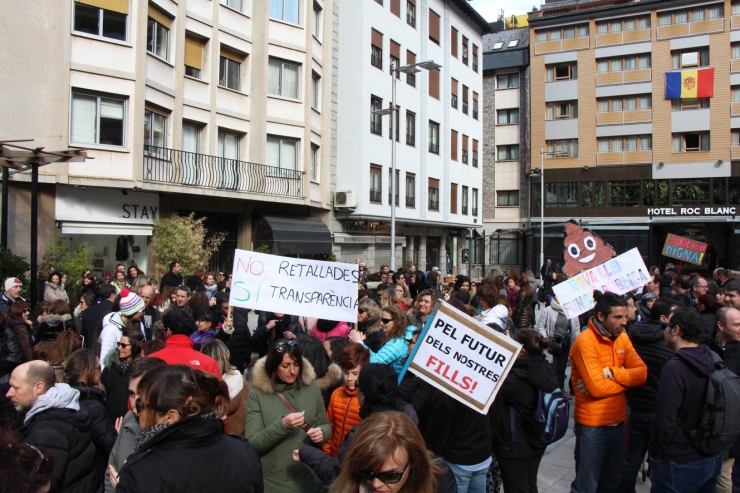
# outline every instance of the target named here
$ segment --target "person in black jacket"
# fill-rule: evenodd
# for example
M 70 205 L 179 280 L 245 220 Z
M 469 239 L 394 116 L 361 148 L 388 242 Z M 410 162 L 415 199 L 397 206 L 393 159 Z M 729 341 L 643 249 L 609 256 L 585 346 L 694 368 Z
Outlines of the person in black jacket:
M 165 286 L 172 286 L 176 288 L 181 285 L 183 281 L 183 277 L 181 274 L 182 266 L 176 261 L 170 262 L 170 270 L 162 278 L 159 286 L 161 291 Z
M 14 330 L 6 324 L 7 318 L 6 313 L 0 309 L 0 385 L 4 394 L 8 389 L 8 381 L 13 370 L 25 360 L 18 340 Z
M 524 428 L 524 421 L 532 415 L 537 403 L 538 391 L 552 392 L 558 388 L 557 378 L 544 353 L 549 344 L 539 333 L 531 329 L 525 329 L 518 332 L 511 337 L 523 346 L 519 355 L 496 397 L 490 415 L 494 454 L 500 466 L 504 489 L 508 493 L 536 493 L 538 469 L 545 451 L 545 446 L 535 441 Z
M 107 395 L 109 414 L 114 421 L 125 416 L 129 409 L 129 399 L 128 386 L 129 378 L 125 375 L 128 369 L 134 361 L 140 358 L 144 342 L 144 337 L 140 330 L 124 330 L 115 350 L 110 351 L 104 358 L 103 364 L 104 369 L 100 380 L 104 387 Z
M 224 422 L 218 418 L 228 413 L 229 393 L 226 383 L 210 374 L 180 364 L 152 370 L 143 376 L 138 386 L 139 398 L 138 405 L 141 429 L 137 434 L 135 449 L 119 472 L 119 482 L 116 488 L 116 493 L 159 493 L 193 491 L 212 491 L 216 489 L 221 493 L 262 493 L 264 489 L 261 462 L 255 451 L 245 439 L 224 433 Z
M 100 330 L 100 323 L 103 317 L 110 312 L 117 293 L 115 287 L 109 284 L 106 284 L 100 287 L 99 293 L 100 298 L 97 304 L 89 307 L 82 312 L 82 327 L 81 334 L 84 338 L 84 347 L 91 348 Z
M 10 381 L 10 389 L 7 395 L 18 412 L 25 413 L 23 424 L 20 433 L 24 442 L 30 445 L 47 450 L 54 456 L 54 471 L 49 490 L 58 493 L 94 493 L 101 488 L 95 469 L 96 449 L 90 437 L 90 419 L 86 413 L 80 411 L 79 392 L 70 388 L 67 384 L 55 384 L 55 372 L 46 362 L 35 360 L 19 366 L 13 371 Z
M 246 313 L 232 308 L 231 321 L 227 320 L 229 308 L 229 292 L 217 293 L 216 300 L 216 305 L 218 309 L 219 320 L 218 321 L 222 326 L 222 330 L 215 336 L 225 343 L 230 353 L 230 362 L 240 373 L 250 366 L 252 347 L 252 337 L 248 326 Z
M 305 334 L 295 316 L 280 313 L 276 313 L 261 311 L 258 320 L 258 326 L 251 338 L 252 350 L 259 352 L 260 358 L 266 355 L 269 347 L 276 340 L 281 338 L 294 339 Z
M 664 365 L 673 357 L 674 353 L 665 344 L 663 323 L 668 321 L 675 303 L 668 299 L 657 299 L 652 306 L 649 319 L 636 322 L 627 333 L 637 353 L 648 368 L 648 376 L 644 385 L 626 390 L 629 409 L 627 449 L 624 457 L 622 475 L 619 489 L 620 493 L 634 493 L 637 474 L 647 451 L 655 410 L 655 401 Z
M 707 346 L 699 344 L 704 332 L 702 322 L 698 313 L 688 308 L 679 308 L 674 311 L 664 332 L 666 346 L 675 352 L 675 357 L 668 361 L 663 369 L 656 399 L 655 412 L 648 448 L 649 452 L 652 492 L 673 491 L 699 493 L 712 493 L 716 491 L 716 482 L 721 470 L 722 455 L 708 456 L 694 448 L 686 430 L 695 430 L 698 426 L 705 403 L 705 396 L 709 378 L 715 367 L 713 353 Z
M 102 485 L 104 478 L 109 455 L 115 443 L 117 433 L 108 410 L 106 396 L 100 388 L 100 360 L 94 351 L 90 349 L 78 349 L 69 356 L 64 367 L 64 378 L 71 388 L 79 392 L 80 409 L 88 415 L 90 422 L 90 437 L 97 449 L 96 466 L 97 483 Z

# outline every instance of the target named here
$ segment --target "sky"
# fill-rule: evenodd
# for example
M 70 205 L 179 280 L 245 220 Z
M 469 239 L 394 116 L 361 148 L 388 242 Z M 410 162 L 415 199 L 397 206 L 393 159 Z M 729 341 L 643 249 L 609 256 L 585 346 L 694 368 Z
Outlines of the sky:
M 540 6 L 540 0 L 471 0 L 470 5 L 476 9 L 488 22 L 495 22 L 503 9 L 505 16 L 523 14 L 531 11 L 533 6 Z

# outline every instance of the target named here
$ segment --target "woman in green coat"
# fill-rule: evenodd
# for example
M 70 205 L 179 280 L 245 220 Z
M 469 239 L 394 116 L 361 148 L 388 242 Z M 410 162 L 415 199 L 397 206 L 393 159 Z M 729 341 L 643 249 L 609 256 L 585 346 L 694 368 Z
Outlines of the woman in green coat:
M 315 380 L 315 373 L 310 363 L 302 357 L 301 351 L 295 340 L 282 339 L 269 349 L 268 354 L 257 362 L 253 370 L 253 385 L 248 397 L 246 427 L 246 437 L 260 457 L 262 465 L 265 493 L 313 493 L 322 491 L 325 485 L 305 463 L 294 461 L 293 452 L 308 444 L 318 447 L 331 437 L 331 427 L 325 409 L 321 392 Z M 287 400 L 290 406 L 281 399 L 279 393 Z

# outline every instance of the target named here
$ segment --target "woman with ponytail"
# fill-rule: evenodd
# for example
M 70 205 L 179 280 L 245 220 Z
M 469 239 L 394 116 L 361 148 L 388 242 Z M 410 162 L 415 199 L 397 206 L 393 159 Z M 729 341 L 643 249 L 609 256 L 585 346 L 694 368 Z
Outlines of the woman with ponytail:
M 211 374 L 182 365 L 173 365 L 147 372 L 138 384 L 139 398 L 136 403 L 141 429 L 136 435 L 134 451 L 119 472 L 119 482 L 116 488 L 117 493 L 208 491 L 223 493 L 259 493 L 263 492 L 262 471 L 259 459 L 251 445 L 242 438 L 224 433 L 224 424 L 220 417 L 227 414 L 229 406 L 229 391 L 226 383 Z

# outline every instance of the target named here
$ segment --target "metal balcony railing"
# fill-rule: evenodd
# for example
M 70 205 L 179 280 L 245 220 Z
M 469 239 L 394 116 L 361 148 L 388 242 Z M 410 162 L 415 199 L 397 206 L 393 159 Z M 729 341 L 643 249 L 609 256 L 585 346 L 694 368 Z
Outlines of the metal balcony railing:
M 464 100 L 463 101 L 462 106 L 462 110 L 464 114 L 468 114 L 468 101 Z
M 160 147 L 145 146 L 143 164 L 144 181 L 209 189 L 303 198 L 303 171 L 280 168 L 249 162 Z
M 462 161 L 464 164 L 468 164 L 468 152 L 467 150 L 463 150 L 462 153 Z
M 458 97 L 456 94 L 452 94 L 451 97 L 451 105 L 453 108 L 457 108 L 458 106 Z
M 415 207 L 415 197 L 413 196 L 406 196 L 406 206 L 409 207 Z
M 477 207 L 473 207 L 472 210 L 472 216 L 476 216 L 478 215 L 478 211 Z
M 382 70 L 382 52 L 373 52 L 371 55 L 371 64 L 376 67 Z
M 439 200 L 434 200 L 430 199 L 429 202 L 429 209 L 432 210 L 439 210 Z
M 407 145 L 415 146 L 415 135 L 407 134 L 406 137 L 406 141 Z
M 399 206 L 400 202 L 399 199 L 399 195 L 396 195 L 395 202 L 396 206 Z M 392 194 L 390 192 L 388 195 L 388 200 L 389 206 L 391 203 L 391 198 Z
M 467 215 L 468 213 L 468 207 L 467 205 L 463 205 L 462 208 L 462 213 L 463 215 Z
M 382 192 L 379 190 L 370 189 L 370 201 L 373 202 L 381 202 L 382 196 Z
M 416 26 L 416 22 L 415 13 L 413 13 L 409 11 L 408 13 L 407 11 L 407 24 L 415 28 Z
M 416 82 L 416 78 L 415 74 L 407 74 L 407 83 L 412 86 L 415 87 Z
M 379 121 L 372 121 L 371 119 L 371 133 L 382 135 L 382 123 Z
M 436 153 L 434 154 L 439 154 L 439 145 L 434 143 L 429 142 L 429 152 Z
M 477 151 L 474 151 L 473 154 L 473 161 L 472 166 L 477 168 L 478 166 L 478 155 Z

